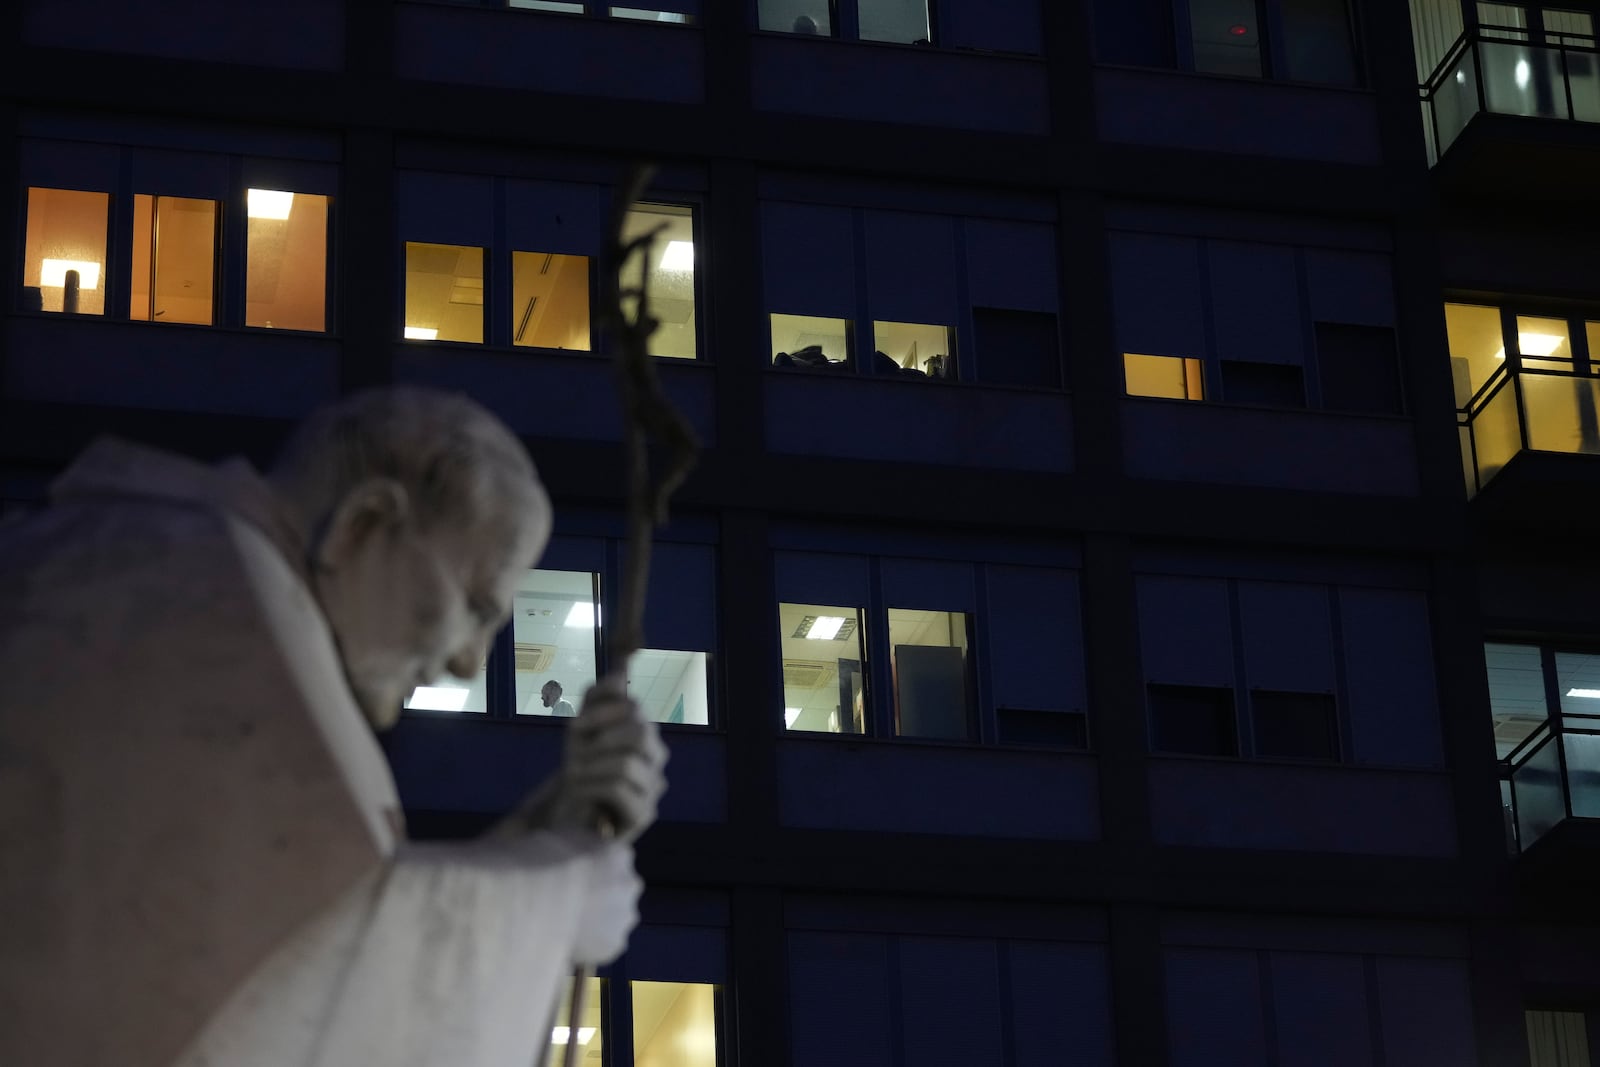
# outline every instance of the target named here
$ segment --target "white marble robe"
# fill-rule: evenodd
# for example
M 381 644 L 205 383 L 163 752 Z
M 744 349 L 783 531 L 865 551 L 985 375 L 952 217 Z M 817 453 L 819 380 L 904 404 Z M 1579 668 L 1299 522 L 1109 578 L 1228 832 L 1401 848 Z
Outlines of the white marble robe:
M 406 844 L 389 770 L 344 681 L 331 635 L 298 570 L 303 554 L 264 486 L 244 465 L 216 468 L 108 441 L 96 446 L 56 485 L 50 509 L 0 529 L 0 1064 L 76 1067 L 528 1066 L 548 1039 L 549 1013 L 595 889 L 628 863 L 619 847 L 538 834 L 507 842 Z

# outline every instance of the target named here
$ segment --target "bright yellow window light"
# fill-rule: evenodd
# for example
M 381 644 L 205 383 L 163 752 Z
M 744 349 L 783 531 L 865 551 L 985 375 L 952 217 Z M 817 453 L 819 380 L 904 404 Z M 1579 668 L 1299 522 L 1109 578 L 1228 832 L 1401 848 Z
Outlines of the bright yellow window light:
M 249 218 L 272 220 L 288 220 L 292 209 L 294 197 L 292 192 L 251 188 L 247 190 L 247 214 Z
M 99 262 L 46 258 L 42 260 L 40 285 L 47 287 L 64 287 L 66 283 L 65 277 L 66 271 L 73 270 L 79 273 L 79 290 L 97 290 L 100 273 L 100 266 Z
M 1520 351 L 1523 355 L 1539 357 L 1547 356 L 1565 342 L 1566 338 L 1560 335 L 1536 333 L 1519 333 L 1518 338 Z M 1495 358 L 1503 361 L 1506 351 L 1502 346 L 1496 353 Z

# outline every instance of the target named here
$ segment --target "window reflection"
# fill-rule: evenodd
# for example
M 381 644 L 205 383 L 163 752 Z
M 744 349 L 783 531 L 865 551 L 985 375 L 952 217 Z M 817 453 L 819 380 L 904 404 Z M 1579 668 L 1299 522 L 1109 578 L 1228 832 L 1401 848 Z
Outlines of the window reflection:
M 136 320 L 211 325 L 214 317 L 214 283 L 218 204 L 212 200 L 144 194 L 135 194 L 135 205 L 129 317 Z
M 246 326 L 321 332 L 325 330 L 328 196 L 252 188 L 247 191 Z
M 27 191 L 27 206 L 22 309 L 100 315 L 104 313 L 106 242 L 110 197 L 108 193 L 34 187 Z
M 831 36 L 835 30 L 831 16 L 831 4 L 826 0 L 760 0 L 758 25 L 761 30 L 806 35 Z
M 932 37 L 926 0 L 858 0 L 859 35 L 861 40 L 923 45 L 931 44 Z
M 406 269 L 404 338 L 412 340 L 437 340 L 482 343 L 485 280 L 483 248 L 419 242 L 405 242 Z
M 1504 345 L 1498 308 L 1474 305 L 1447 303 L 1445 307 L 1447 332 L 1457 407 L 1466 407 L 1473 395 L 1485 385 L 1494 374 L 1504 367 Z
M 770 315 L 773 365 L 809 369 L 841 369 L 850 365 L 850 341 L 851 323 L 844 319 L 774 313 Z
M 962 739 L 969 736 L 971 720 L 969 666 L 968 618 L 964 613 L 890 608 L 888 616 L 897 734 L 908 737 Z
M 1491 701 L 1491 710 L 1497 758 L 1504 758 L 1547 718 L 1546 701 L 1539 646 L 1498 643 L 1486 643 L 1484 648 Z
M 697 725 L 709 725 L 709 657 L 706 652 L 692 651 L 641 649 L 630 660 L 627 671 L 629 693 L 638 703 L 647 718 L 658 723 Z
M 595 681 L 599 630 L 598 575 L 591 572 L 532 570 L 524 577 L 515 596 L 512 622 L 514 643 L 517 715 L 570 715 L 563 702 L 575 710 L 581 706 L 583 694 Z
M 550 253 L 513 251 L 512 256 L 513 289 L 512 324 L 513 344 L 518 346 L 585 351 L 590 350 L 589 257 Z
M 783 603 L 778 606 L 784 687 L 784 721 L 787 729 L 798 731 L 861 734 L 867 732 L 864 640 L 859 607 Z
M 717 1067 L 715 1006 L 715 987 L 707 984 L 635 981 L 631 982 L 635 1067 Z
M 649 272 L 650 304 L 647 311 L 661 323 L 650 342 L 652 355 L 690 359 L 697 357 L 695 306 L 695 269 L 696 251 L 692 208 L 678 205 L 642 204 L 627 213 L 621 238 L 626 242 L 647 233 L 658 231 L 649 262 L 643 268 Z M 637 301 L 632 300 L 625 309 L 631 316 Z

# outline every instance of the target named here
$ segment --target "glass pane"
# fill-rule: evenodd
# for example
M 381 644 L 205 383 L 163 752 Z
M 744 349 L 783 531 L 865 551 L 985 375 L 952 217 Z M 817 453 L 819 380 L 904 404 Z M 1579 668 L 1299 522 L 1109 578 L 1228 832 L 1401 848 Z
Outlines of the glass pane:
M 1478 44 L 1487 108 L 1490 112 L 1524 116 L 1568 118 L 1568 113 L 1559 52 L 1526 45 L 1484 41 Z
M 1572 368 L 1572 353 L 1566 320 L 1561 319 L 1523 316 L 1516 318 L 1518 337 L 1518 346 L 1522 367 L 1530 369 L 1540 369 L 1570 372 Z
M 1567 776 L 1573 815 L 1577 817 L 1590 818 L 1600 817 L 1600 736 L 1587 733 L 1567 733 L 1562 735 L 1565 751 Z
M 927 0 L 858 0 L 859 34 L 861 40 L 926 45 L 931 43 L 931 36 Z
M 1050 312 L 1035 312 L 975 306 L 972 310 L 974 339 L 977 352 L 977 378 L 985 382 L 1011 386 L 1056 388 L 1061 382 L 1057 316 Z
M 325 332 L 328 196 L 251 188 L 247 192 L 247 245 L 245 322 L 246 326 Z
M 1468 121 L 1479 109 L 1476 57 L 1475 48 L 1467 48 L 1456 62 L 1453 70 L 1447 74 L 1436 89 L 1434 99 L 1435 117 L 1439 142 L 1437 151 L 1442 152 L 1449 147 Z
M 1503 370 L 1505 349 L 1498 308 L 1484 306 L 1447 303 L 1445 309 L 1448 341 L 1457 408 L 1465 408 L 1473 395 L 1485 385 L 1493 375 Z
M 1571 1011 L 1547 1011 L 1529 1010 L 1525 1014 L 1530 1056 L 1529 1061 L 1530 1067 L 1591 1067 L 1587 1030 L 1586 1013 Z
M 1507 853 L 1514 856 L 1520 848 L 1516 838 L 1515 813 L 1510 782 L 1506 779 L 1502 779 L 1499 783 L 1501 796 L 1502 814 Z
M 630 695 L 638 701 L 647 718 L 660 723 L 702 725 L 709 725 L 709 658 L 706 652 L 641 649 L 629 661 L 627 673 Z
M 865 654 L 861 609 L 854 607 L 785 603 L 778 605 L 784 688 L 784 720 L 787 729 L 798 731 L 861 734 L 867 732 Z
M 1283 47 L 1287 65 L 1286 76 L 1291 80 L 1353 86 L 1358 82 L 1349 14 L 1344 0 L 1279 0 L 1283 31 Z
M 1260 37 L 1255 0 L 1188 0 L 1194 71 L 1261 78 Z
M 507 0 L 509 8 L 580 14 L 584 13 L 584 4 L 575 0 Z
M 1576 453 L 1600 453 L 1600 426 L 1597 422 L 1597 405 L 1600 401 L 1600 379 L 1534 374 L 1523 374 L 1520 381 L 1530 447 L 1537 450 Z
M 759 0 L 758 26 L 760 30 L 808 35 L 831 36 L 834 31 L 831 19 L 829 0 Z
M 1527 40 L 1527 24 L 1526 11 L 1523 6 L 1498 3 L 1481 2 L 1477 3 L 1477 18 L 1485 36 L 1507 39 L 1520 40 Z
M 1556 738 L 1552 735 L 1536 748 L 1512 774 L 1516 800 L 1519 840 L 1523 849 L 1527 849 L 1542 836 L 1565 818 L 1565 813 L 1559 771 L 1559 751 Z
M 874 359 L 873 370 L 874 374 L 921 378 L 925 377 L 952 380 L 956 379 L 954 333 L 950 326 L 874 321 Z
M 573 977 L 562 979 L 551 1036 L 551 1046 L 541 1062 L 551 1066 L 564 1063 L 565 1046 L 570 1042 L 576 1042 L 582 1049 L 577 1061 L 586 1064 L 603 1064 L 604 1036 L 602 1024 L 601 1004 L 603 996 L 603 980 L 598 978 L 585 978 L 585 995 L 582 1013 L 575 1026 L 570 1016 Z
M 516 685 L 516 713 L 526 715 L 571 716 L 597 677 L 597 643 L 600 620 L 597 609 L 598 575 L 590 572 L 532 570 L 524 577 L 514 599 L 513 621 Z
M 695 306 L 695 244 L 692 207 L 670 205 L 641 205 L 628 213 L 622 235 L 624 242 L 659 229 L 650 261 L 645 265 L 650 274 L 650 312 L 661 324 L 651 339 L 651 355 L 695 359 L 697 352 Z M 634 309 L 630 304 L 625 310 L 631 315 Z
M 1556 652 L 1555 662 L 1561 711 L 1578 728 L 1600 728 L 1600 721 L 1583 721 L 1588 717 L 1600 717 L 1600 655 L 1574 652 Z
M 1508 380 L 1502 383 L 1473 418 L 1473 429 L 1478 461 L 1478 483 L 1480 487 L 1488 483 L 1521 448 L 1521 444 L 1516 395 L 1512 382 Z
M 970 670 L 968 619 L 966 613 L 889 608 L 888 616 L 897 734 L 905 737 L 956 739 L 966 739 L 971 733 Z
M 1461 452 L 1464 478 L 1469 497 L 1474 496 L 1478 488 L 1473 467 L 1471 430 L 1466 426 L 1458 426 L 1458 435 Z
M 1154 684 L 1147 686 L 1151 721 L 1152 749 L 1159 752 L 1214 756 L 1235 756 L 1238 750 L 1232 690 L 1227 688 Z
M 714 986 L 705 984 L 636 981 L 631 983 L 634 1039 L 634 1067 L 717 1067 Z
M 814 369 L 841 369 L 849 365 L 851 324 L 848 320 L 798 315 L 770 314 L 773 365 Z
M 1200 360 L 1191 358 L 1124 353 L 1124 363 L 1127 395 L 1192 400 L 1203 400 L 1203 380 Z
M 589 258 L 584 256 L 514 251 L 512 255 L 513 290 L 512 325 L 513 344 L 518 346 L 589 351 L 591 343 L 589 299 Z
M 1497 758 L 1502 759 L 1548 718 L 1539 647 L 1531 645 L 1486 643 L 1484 647 Z
M 104 315 L 104 283 L 108 214 L 110 195 L 106 193 L 34 187 L 28 189 L 22 304 L 21 309 Z
M 480 666 L 475 678 L 469 681 L 447 674 L 425 686 L 416 686 L 404 703 L 405 709 L 450 712 L 487 712 L 486 683 L 486 662 Z
M 131 281 L 130 319 L 206 325 L 212 324 L 217 212 L 217 201 L 136 193 Z
M 1560 37 L 1562 42 L 1568 44 L 1591 44 L 1594 33 L 1592 15 L 1585 11 L 1544 8 L 1541 13 L 1547 37 Z
M 625 19 L 680 24 L 693 24 L 693 18 L 689 14 L 649 9 L 622 7 L 609 7 L 610 17 Z
M 1260 757 L 1332 761 L 1338 758 L 1338 743 L 1335 730 L 1335 703 L 1332 694 L 1284 692 L 1258 690 L 1251 693 L 1255 754 Z
M 485 281 L 483 249 L 478 247 L 412 242 L 405 242 L 406 273 L 404 338 L 415 340 L 437 340 L 482 343 Z
M 1593 51 L 1565 51 L 1563 56 L 1572 106 L 1572 117 L 1577 121 L 1600 122 L 1600 60 Z M 1593 39 L 1582 39 L 1584 47 L 1593 48 Z M 1576 39 L 1566 38 L 1566 43 L 1577 43 Z

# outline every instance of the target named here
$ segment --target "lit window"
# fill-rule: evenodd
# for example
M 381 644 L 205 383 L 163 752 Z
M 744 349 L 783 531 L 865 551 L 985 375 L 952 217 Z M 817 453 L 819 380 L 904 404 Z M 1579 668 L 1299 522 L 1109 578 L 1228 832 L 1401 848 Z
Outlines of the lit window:
M 649 272 L 650 304 L 647 311 L 661 323 L 651 339 L 651 355 L 692 359 L 697 355 L 695 291 L 695 244 L 693 210 L 686 206 L 652 204 L 639 206 L 628 212 L 621 237 L 627 241 L 649 232 L 657 233 L 650 257 L 643 267 Z M 631 304 L 624 310 L 631 315 L 635 310 Z M 637 284 L 636 277 L 627 284 Z
M 1499 309 L 1494 307 L 1449 303 L 1445 307 L 1448 342 L 1457 408 L 1465 408 L 1471 399 L 1490 379 L 1504 367 L 1504 346 Z
M 1572 355 L 1566 320 L 1561 319 L 1525 316 L 1517 316 L 1518 347 L 1523 368 L 1552 370 L 1570 373 L 1572 368 Z
M 840 369 L 850 365 L 850 342 L 851 324 L 849 320 L 798 315 L 770 314 L 773 365 L 809 369 Z
M 482 665 L 473 680 L 460 679 L 448 674 L 425 685 L 415 687 L 403 703 L 407 710 L 450 712 L 487 712 L 486 663 Z
M 134 224 L 129 317 L 136 320 L 207 325 L 214 322 L 214 285 L 218 206 L 214 200 L 144 194 L 134 195 Z
M 583 14 L 585 10 L 584 3 L 571 0 L 507 0 L 509 8 L 576 14 Z
M 971 714 L 968 621 L 964 613 L 890 608 L 888 614 L 891 661 L 895 693 L 896 733 L 903 737 L 965 739 L 970 735 Z
M 797 731 L 862 734 L 867 732 L 865 650 L 860 608 L 786 603 L 778 605 L 784 688 L 784 721 L 788 729 Z
M 328 212 L 329 197 L 322 195 L 258 189 L 247 190 L 247 242 L 245 326 L 320 332 L 326 330 L 326 287 Z
M 1591 1057 L 1586 1013 L 1581 1011 L 1527 1010 L 1524 1015 L 1528 1039 L 1530 1067 L 1590 1067 Z
M 1497 758 L 1503 759 L 1546 720 L 1548 716 L 1540 649 L 1535 645 L 1485 643 L 1484 650 L 1490 694 L 1490 704 Z
M 483 343 L 485 285 L 483 248 L 477 247 L 411 242 L 406 242 L 405 322 L 403 336 L 409 339 L 436 340 Z
M 1204 396 L 1201 361 L 1194 358 L 1124 353 L 1126 391 L 1127 395 L 1190 400 L 1202 400 Z
M 627 7 L 609 7 L 608 12 L 612 18 L 679 24 L 692 24 L 693 16 L 684 13 Z
M 923 378 L 956 379 L 954 331 L 948 326 L 874 321 L 874 374 Z
M 532 570 L 524 577 L 515 596 L 512 621 L 515 663 L 517 715 L 567 715 L 581 706 L 583 695 L 597 678 L 597 649 L 600 621 L 596 607 L 598 600 L 598 575 L 591 572 Z
M 861 40 L 923 45 L 931 44 L 932 36 L 926 0 L 858 0 L 859 35 Z
M 630 694 L 639 704 L 646 717 L 653 721 L 669 724 L 709 725 L 709 656 L 706 652 L 692 651 L 641 649 L 629 661 L 627 673 Z
M 110 197 L 108 193 L 33 187 L 28 189 L 23 285 L 23 309 L 104 315 L 106 244 Z
M 811 36 L 831 36 L 834 31 L 829 0 L 760 0 L 758 25 L 760 30 Z
M 718 1064 L 715 1015 L 715 987 L 707 984 L 635 981 L 631 983 L 635 1067 L 714 1067 Z
M 589 258 L 584 256 L 529 252 L 512 252 L 513 292 L 512 344 L 519 346 L 584 351 L 590 350 L 589 278 Z
M 540 1062 L 552 1065 L 563 1063 L 567 1045 L 574 1043 L 582 1047 L 577 1062 L 599 1064 L 605 1062 L 603 1055 L 605 1035 L 602 1024 L 602 1001 L 605 990 L 604 980 L 597 978 L 585 978 L 585 993 L 582 1016 L 576 1020 L 569 1018 L 574 978 L 568 977 L 563 980 L 550 1035 L 550 1048 Z

